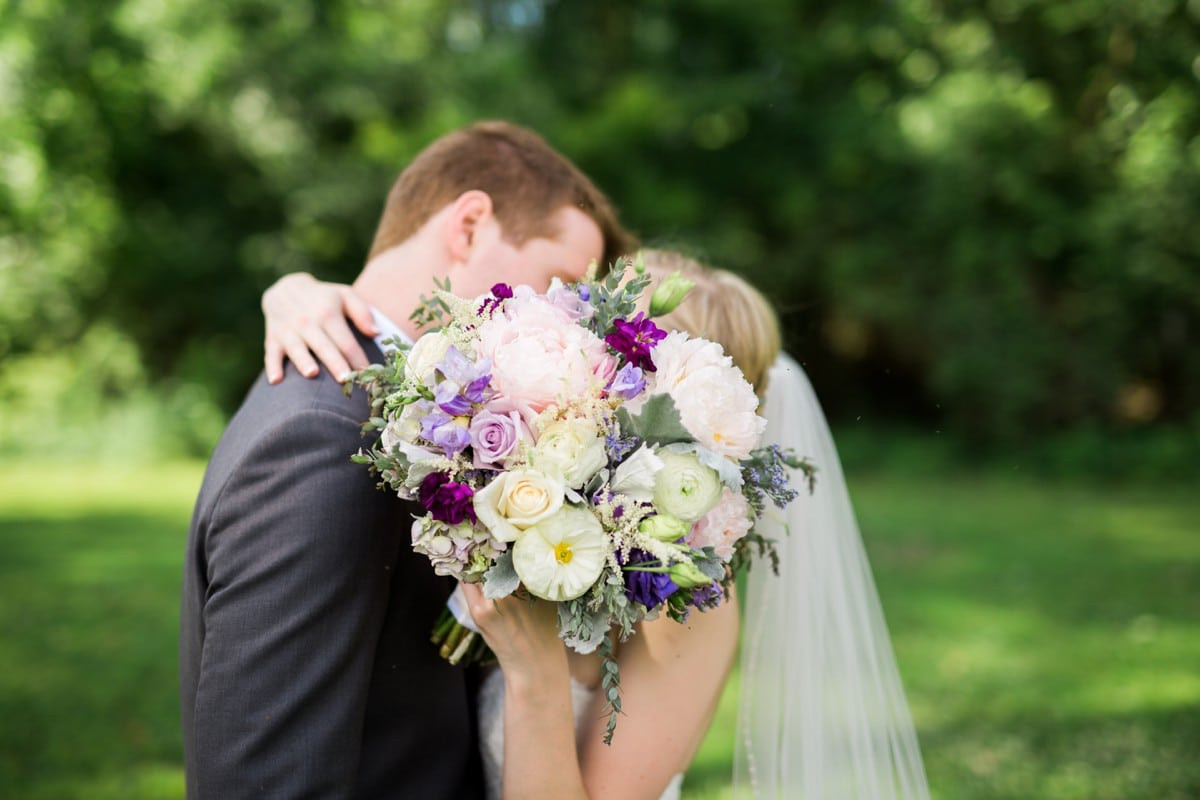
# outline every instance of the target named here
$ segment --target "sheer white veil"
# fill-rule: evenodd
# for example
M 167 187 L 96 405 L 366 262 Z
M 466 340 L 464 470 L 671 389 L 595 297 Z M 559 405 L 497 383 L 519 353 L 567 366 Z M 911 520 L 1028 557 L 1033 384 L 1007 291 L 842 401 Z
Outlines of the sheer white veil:
M 818 468 L 814 494 L 801 487 L 801 495 L 782 512 L 768 504 L 768 518 L 759 521 L 759 531 L 777 541 L 781 560 L 778 578 L 764 562 L 749 571 L 742 641 L 741 689 L 734 774 L 734 798 L 803 800 L 928 800 L 929 791 L 913 726 L 873 580 L 830 432 L 814 391 L 799 364 L 782 354 L 770 371 L 765 411 L 769 424 L 763 441 L 779 443 L 810 459 Z

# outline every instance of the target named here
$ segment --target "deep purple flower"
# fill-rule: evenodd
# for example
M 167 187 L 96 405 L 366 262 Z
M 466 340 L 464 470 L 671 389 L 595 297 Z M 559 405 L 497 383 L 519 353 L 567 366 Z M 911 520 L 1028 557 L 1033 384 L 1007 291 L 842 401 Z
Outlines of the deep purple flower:
M 656 371 L 651 356 L 651 352 L 654 346 L 666 336 L 666 332 L 659 328 L 641 312 L 630 319 L 618 318 L 613 321 L 614 330 L 605 336 L 605 342 L 616 351 L 625 356 L 628 363 L 650 372 Z
M 434 519 L 451 524 L 458 524 L 467 520 L 475 523 L 476 517 L 473 505 L 473 490 L 465 483 L 451 481 L 446 473 L 432 472 L 424 478 L 418 490 L 418 499 L 430 512 Z
M 614 376 L 606 388 L 610 395 L 626 399 L 631 399 L 639 394 L 644 390 L 646 383 L 643 370 L 631 363 L 626 363 Z
M 495 310 L 503 300 L 513 297 L 513 289 L 507 284 L 501 282 L 494 284 L 491 288 L 491 296 L 484 299 L 477 311 L 477 316 L 485 316 Z
M 678 590 L 678 586 L 672 581 L 667 573 L 624 570 L 625 592 L 628 599 L 642 604 L 647 608 L 653 608 L 665 602 L 668 597 Z M 627 564 L 634 564 L 657 561 L 652 555 L 643 550 L 631 550 Z

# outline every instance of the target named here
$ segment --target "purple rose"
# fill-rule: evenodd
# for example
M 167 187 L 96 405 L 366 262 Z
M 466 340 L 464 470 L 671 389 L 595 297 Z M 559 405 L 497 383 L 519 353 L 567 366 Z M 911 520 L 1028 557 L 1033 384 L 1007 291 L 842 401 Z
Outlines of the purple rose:
M 519 441 L 524 437 L 524 425 L 516 411 L 505 414 L 494 413 L 485 409 L 476 414 L 469 427 L 470 442 L 473 449 L 475 466 L 480 467 L 501 464 L 514 449 Z
M 623 570 L 626 596 L 632 601 L 640 603 L 649 609 L 664 603 L 668 597 L 677 591 L 678 587 L 666 572 L 651 572 L 632 570 Z M 632 565 L 647 562 L 656 562 L 655 558 L 645 551 L 633 549 L 625 563 Z
M 473 505 L 473 490 L 465 483 L 451 481 L 447 474 L 440 472 L 432 472 L 424 478 L 418 490 L 418 499 L 436 520 L 455 525 L 467 520 L 475 523 L 476 517 Z
M 605 341 L 611 348 L 625 357 L 628 363 L 652 373 L 656 369 L 651 358 L 651 351 L 656 344 L 666 337 L 666 333 L 659 328 L 641 312 L 630 319 L 618 318 L 613 321 L 613 331 L 605 336 Z
M 646 385 L 643 369 L 627 362 L 615 375 L 607 388 L 610 395 L 619 397 L 627 400 L 635 397 L 643 391 Z

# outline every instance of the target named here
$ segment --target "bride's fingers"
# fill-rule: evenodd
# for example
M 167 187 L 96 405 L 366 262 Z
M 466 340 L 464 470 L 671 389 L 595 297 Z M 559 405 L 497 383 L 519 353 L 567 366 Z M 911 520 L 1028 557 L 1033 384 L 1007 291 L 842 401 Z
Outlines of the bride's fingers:
M 330 371 L 334 375 L 340 380 L 346 371 L 351 367 L 357 370 L 366 367 L 369 363 L 365 353 L 347 324 L 345 317 L 337 315 L 322 320 L 323 341 L 327 341 L 331 347 L 336 348 L 336 353 L 330 349 L 325 352 L 317 350 L 317 355 Z M 350 367 L 345 367 L 348 360 Z
M 283 361 L 284 355 L 282 346 L 275 338 L 268 336 L 264 343 L 265 354 L 264 359 L 265 372 L 269 383 L 274 384 L 279 382 L 283 375 Z
M 338 289 L 342 300 L 342 311 L 364 335 L 371 336 L 376 336 L 380 333 L 375 324 L 374 318 L 369 304 L 350 286 L 343 286 Z
M 301 351 L 310 361 L 313 354 L 337 380 L 341 381 L 351 368 L 343 355 L 343 348 L 330 337 L 326 328 L 313 322 L 301 328 L 294 347 Z M 289 345 L 288 350 L 289 357 L 292 356 L 293 346 Z M 353 340 L 347 329 L 346 334 Z
M 275 338 L 283 349 L 287 358 L 291 361 L 299 373 L 308 378 L 313 378 L 319 373 L 319 369 L 310 352 L 308 346 L 300 336 L 288 329 L 283 329 L 268 333 L 268 338 Z

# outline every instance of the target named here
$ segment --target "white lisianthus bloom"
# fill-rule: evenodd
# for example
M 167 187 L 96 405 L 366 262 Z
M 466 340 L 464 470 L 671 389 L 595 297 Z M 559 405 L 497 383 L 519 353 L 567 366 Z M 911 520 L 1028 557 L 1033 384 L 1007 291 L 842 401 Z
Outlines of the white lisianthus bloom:
M 405 364 L 405 373 L 407 377 L 428 385 L 433 383 L 435 366 L 443 360 L 449 347 L 452 343 L 448 337 L 439 331 L 434 331 L 422 335 L 409 350 Z
M 603 439 L 597 426 L 589 420 L 577 418 L 552 423 L 540 432 L 534 448 L 532 462 L 539 469 L 546 472 L 556 471 L 563 476 L 565 484 L 572 488 L 579 488 L 608 463 Z
M 503 473 L 473 496 L 473 505 L 479 522 L 488 528 L 498 540 L 506 542 L 515 541 L 522 531 L 558 511 L 563 505 L 565 485 L 557 475 L 544 473 L 534 469 L 518 469 Z
M 663 469 L 664 463 L 650 446 L 644 444 L 614 470 L 610 486 L 613 492 L 623 494 L 638 502 L 648 502 L 652 500 L 658 472 Z
M 590 589 L 602 572 L 607 557 L 606 538 L 599 520 L 587 509 L 565 505 L 557 512 L 524 531 L 513 546 L 513 566 L 528 591 L 536 597 L 553 601 L 565 601 L 579 597 Z
M 663 452 L 659 455 L 665 467 L 657 474 L 653 500 L 654 507 L 659 513 L 672 515 L 689 524 L 693 523 L 702 517 L 718 503 L 722 495 L 723 485 L 716 471 L 702 464 L 694 454 Z

